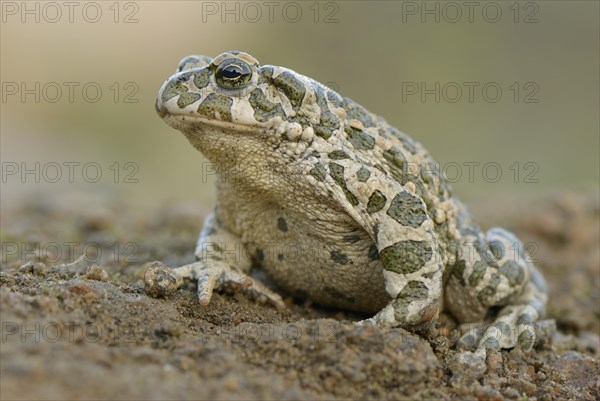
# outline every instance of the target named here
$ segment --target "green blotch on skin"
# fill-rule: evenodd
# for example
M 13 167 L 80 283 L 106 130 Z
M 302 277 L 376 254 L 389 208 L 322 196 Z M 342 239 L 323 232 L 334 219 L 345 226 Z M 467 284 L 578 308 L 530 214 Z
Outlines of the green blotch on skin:
M 498 321 L 493 323 L 490 327 L 494 327 L 498 329 L 503 336 L 506 337 L 510 336 L 511 332 L 511 328 L 510 327 L 506 322 Z
M 346 153 L 346 152 L 339 150 L 335 150 L 337 151 L 332 151 L 329 155 L 330 159 L 335 160 L 349 159 L 349 157 Z
M 405 226 L 416 228 L 420 226 L 426 218 L 426 211 L 418 198 L 406 192 L 402 192 L 394 197 L 387 211 L 387 214 L 399 223 Z
M 288 230 L 288 226 L 286 221 L 283 217 L 279 217 L 277 221 L 277 225 L 278 229 L 284 232 L 287 232 Z
M 194 84 L 198 89 L 202 89 L 208 85 L 210 81 L 209 78 L 211 74 L 212 73 L 210 69 L 206 68 L 203 69 L 195 72 L 194 75 Z
M 384 158 L 391 164 L 397 167 L 402 169 L 404 167 L 405 163 L 405 158 L 400 149 L 396 147 L 392 147 L 384 152 Z
M 452 270 L 452 275 L 457 278 L 460 282 L 462 286 L 465 286 L 466 284 L 464 277 L 464 272 L 466 268 L 466 262 L 463 260 L 459 260 L 454 266 Z
M 367 211 L 368 213 L 372 213 L 377 212 L 384 208 L 385 205 L 387 201 L 387 198 L 380 191 L 376 190 L 375 190 L 370 197 L 367 206 Z
M 321 111 L 320 116 L 320 120 L 318 124 L 313 128 L 318 136 L 324 137 L 326 140 L 333 132 L 339 128 L 339 120 L 334 114 L 330 112 L 327 102 L 326 97 L 323 86 L 315 83 L 313 86 L 316 95 L 317 101 Z
M 351 100 L 347 98 L 343 98 L 343 106 L 346 111 L 347 119 L 355 119 L 361 121 L 365 127 L 371 127 L 376 125 L 376 124 L 370 113 L 365 108 Z
M 309 174 L 313 176 L 318 180 L 322 182 L 324 182 L 326 177 L 326 172 L 325 168 L 321 163 L 317 163 L 309 172 Z
M 338 264 L 344 265 L 348 263 L 348 256 L 338 251 L 335 251 L 335 250 L 330 252 L 330 256 L 333 261 Z
M 275 78 L 273 80 L 274 85 L 283 91 L 283 92 L 290 101 L 293 107 L 300 107 L 305 95 L 306 91 L 304 84 L 300 81 L 292 74 L 286 71 L 282 73 Z
M 486 270 L 487 270 L 488 266 L 485 262 L 480 260 L 480 261 L 475 262 L 472 273 L 469 277 L 469 284 L 471 287 L 475 287 L 480 283 L 484 276 Z
M 264 122 L 274 117 L 278 116 L 284 118 L 285 114 L 283 110 L 281 105 L 269 101 L 261 90 L 257 88 L 252 91 L 250 96 L 249 101 L 254 111 L 254 116 L 257 121 Z
M 500 276 L 498 274 L 494 274 L 491 278 L 488 285 L 479 292 L 478 296 L 478 300 L 484 305 L 486 305 L 490 299 L 496 294 L 496 289 L 499 284 L 501 280 Z
M 368 252 L 368 256 L 371 261 L 374 261 L 379 259 L 380 257 L 377 246 L 374 244 L 369 248 Z
M 181 94 L 177 102 L 179 108 L 184 108 L 195 102 L 201 98 L 201 95 L 196 93 L 187 92 L 182 94 Z
M 188 72 L 180 75 L 176 78 L 168 82 L 165 88 L 162 93 L 161 98 L 162 102 L 166 102 L 170 99 L 176 96 L 181 95 L 188 93 L 188 87 L 183 83 L 190 79 L 191 73 Z
M 217 118 L 217 112 L 219 115 L 219 119 L 223 121 L 231 121 L 231 107 L 233 103 L 233 99 L 214 93 L 210 93 L 200 105 L 198 109 L 198 113 L 204 116 L 211 118 Z
M 265 258 L 264 251 L 260 248 L 256 250 L 256 259 L 259 263 L 260 262 L 264 261 Z
M 505 276 L 511 286 L 519 285 L 523 283 L 525 276 L 523 269 L 525 269 L 513 260 L 510 260 L 505 263 L 499 268 L 499 273 Z
M 496 260 L 499 260 L 503 258 L 505 253 L 504 246 L 500 241 L 490 241 L 488 245 L 490 250 L 492 254 Z
M 373 149 L 375 145 L 375 139 L 364 131 L 362 130 L 351 127 L 346 127 L 345 130 L 348 140 L 356 149 L 367 150 Z
M 528 314 L 526 313 L 520 314 L 516 322 L 516 325 L 527 324 L 529 324 L 533 322 L 533 318 Z
M 428 289 L 426 285 L 419 281 L 409 281 L 398 295 L 397 299 L 393 302 L 395 320 L 402 323 L 406 323 L 409 311 L 408 312 L 409 305 L 415 302 L 419 302 L 428 298 Z
M 284 259 L 284 255 L 282 254 L 278 254 L 278 259 L 279 261 L 283 261 Z
M 260 74 L 259 77 L 259 83 L 272 82 L 272 77 L 274 72 L 274 68 L 271 66 L 264 66 L 259 69 Z
M 357 173 L 357 178 L 359 182 L 366 182 L 369 178 L 371 173 L 370 172 L 367 168 L 363 167 L 361 167 Z
M 334 163 L 329 163 L 329 167 L 331 176 L 334 180 L 342 189 L 348 201 L 354 206 L 358 205 L 358 199 L 348 190 L 346 182 L 344 178 L 344 167 L 338 164 Z
M 400 241 L 383 249 L 380 253 L 380 257 L 382 261 L 384 269 L 402 274 L 412 273 L 422 268 L 431 258 L 433 254 L 432 248 L 424 241 L 406 240 L 408 241 Z
M 285 116 L 285 120 L 289 123 L 297 123 L 301 126 L 303 130 L 308 127 L 312 127 L 310 120 L 304 113 L 300 112 L 299 112 L 294 116 Z
M 401 150 L 396 147 L 393 147 L 383 152 L 383 156 L 388 163 L 390 167 L 390 172 L 395 179 L 404 185 L 407 182 L 406 173 L 404 170 L 404 166 L 406 165 L 406 160 Z
M 484 260 L 490 266 L 497 267 L 496 261 L 493 255 L 490 251 L 489 245 L 483 239 L 479 238 L 473 244 L 473 246 L 480 256 L 482 260 Z
M 316 125 L 313 129 L 316 135 L 326 140 L 330 138 L 333 133 L 333 131 L 327 127 L 319 125 Z
M 535 342 L 535 337 L 530 331 L 526 330 L 524 330 L 519 334 L 517 338 L 517 342 L 522 349 L 526 350 L 530 350 L 533 346 Z

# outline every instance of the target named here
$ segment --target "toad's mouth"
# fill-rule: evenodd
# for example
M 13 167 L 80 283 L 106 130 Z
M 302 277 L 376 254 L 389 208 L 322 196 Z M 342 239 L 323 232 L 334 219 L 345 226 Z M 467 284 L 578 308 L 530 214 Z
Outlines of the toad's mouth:
M 245 116 L 241 118 L 234 116 L 232 121 L 219 119 L 218 112 L 216 117 L 209 117 L 194 113 L 192 104 L 187 110 L 173 107 L 176 101 L 176 97 L 168 102 L 163 102 L 158 97 L 155 103 L 155 109 L 158 115 L 171 127 L 186 133 L 198 135 L 204 134 L 208 131 L 214 132 L 216 130 L 232 134 L 258 135 L 259 136 L 268 135 L 281 129 L 283 121 L 279 116 L 265 122 L 258 122 L 253 117 Z
M 272 131 L 275 127 L 270 127 L 265 124 L 252 124 L 239 122 L 225 121 L 213 118 L 209 118 L 197 115 L 187 114 L 174 114 L 169 112 L 168 108 L 160 105 L 157 100 L 156 107 L 157 114 L 171 127 L 183 132 L 197 134 L 203 134 L 216 129 L 229 134 L 267 134 Z

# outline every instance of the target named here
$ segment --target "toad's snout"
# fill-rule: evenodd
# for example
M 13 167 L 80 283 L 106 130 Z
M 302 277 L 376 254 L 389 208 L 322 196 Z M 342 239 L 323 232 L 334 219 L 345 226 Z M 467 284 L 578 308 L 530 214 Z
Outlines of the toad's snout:
M 155 109 L 159 117 L 164 118 L 164 117 L 167 113 L 167 111 L 163 104 L 159 101 L 161 100 L 157 98 L 155 104 Z

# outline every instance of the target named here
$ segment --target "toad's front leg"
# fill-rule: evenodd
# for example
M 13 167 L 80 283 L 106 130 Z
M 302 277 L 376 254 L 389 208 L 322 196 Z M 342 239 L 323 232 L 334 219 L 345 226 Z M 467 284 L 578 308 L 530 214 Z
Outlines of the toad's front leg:
M 196 280 L 198 285 L 198 298 L 202 306 L 208 305 L 212 296 L 213 290 L 226 290 L 241 291 L 253 299 L 271 304 L 280 309 L 284 309 L 285 305 L 280 296 L 259 282 L 248 276 L 251 268 L 251 262 L 240 239 L 220 224 L 213 214 L 207 217 L 196 247 L 196 253 L 197 262 L 171 269 L 159 263 L 151 264 L 145 273 L 145 288 L 147 293 L 155 296 L 168 294 L 174 291 L 182 285 L 184 279 Z

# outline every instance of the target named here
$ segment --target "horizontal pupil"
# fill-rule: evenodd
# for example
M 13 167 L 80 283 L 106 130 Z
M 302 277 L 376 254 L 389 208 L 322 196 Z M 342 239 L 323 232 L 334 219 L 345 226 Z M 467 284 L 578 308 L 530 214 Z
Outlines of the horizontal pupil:
M 238 60 L 227 60 L 217 67 L 216 76 L 217 84 L 225 88 L 239 88 L 248 83 L 252 75 L 252 72 L 250 66 L 243 62 Z
M 239 68 L 226 68 L 223 72 L 223 76 L 226 78 L 233 79 L 240 77 L 242 74 Z

